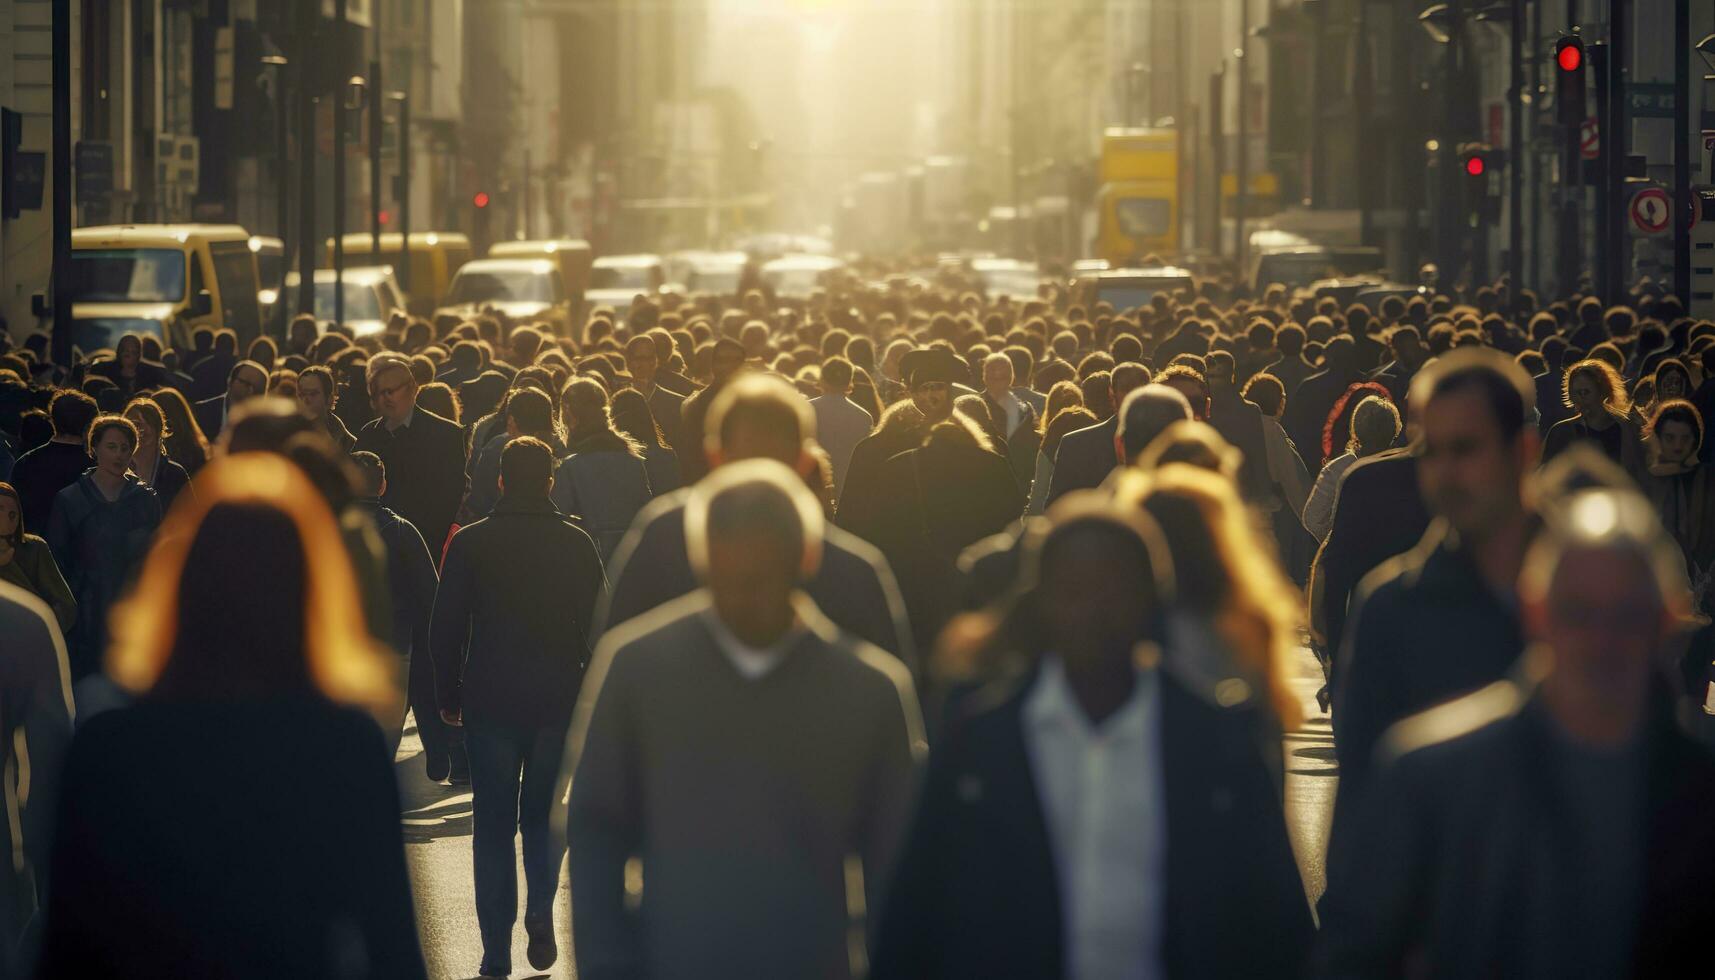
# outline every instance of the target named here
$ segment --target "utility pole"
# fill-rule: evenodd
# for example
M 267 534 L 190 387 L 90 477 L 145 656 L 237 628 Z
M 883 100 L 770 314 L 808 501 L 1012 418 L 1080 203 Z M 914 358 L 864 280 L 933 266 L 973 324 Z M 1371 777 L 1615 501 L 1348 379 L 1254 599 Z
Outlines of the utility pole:
M 1209 96 L 1209 127 L 1212 168 L 1212 207 L 1210 208 L 1213 250 L 1217 257 L 1224 255 L 1222 230 L 1223 190 L 1225 171 L 1224 136 L 1224 85 L 1226 66 L 1224 61 L 1221 67 L 1211 73 Z
M 295 61 L 298 65 L 296 95 L 299 114 L 299 215 L 298 268 L 300 279 L 297 313 L 315 315 L 314 271 L 317 267 L 316 190 L 316 160 L 318 149 L 318 100 L 315 94 L 321 87 L 318 28 L 320 17 L 320 4 L 315 0 L 298 0 Z
M 1249 201 L 1249 91 L 1248 50 L 1250 30 L 1250 0 L 1240 0 L 1240 43 L 1234 54 L 1238 69 L 1237 88 L 1238 133 L 1234 230 L 1234 247 L 1236 271 L 1241 280 L 1245 275 L 1247 244 L 1245 237 L 1245 222 Z
M 411 196 L 410 115 L 408 90 L 392 93 L 392 99 L 398 103 L 398 175 L 395 196 L 398 200 L 401 241 L 399 278 L 401 289 L 409 297 L 411 285 L 410 232 Z
M 1689 313 L 1691 298 L 1691 258 L 1690 226 L 1699 204 L 1693 198 L 1691 187 L 1690 74 L 1690 17 L 1689 0 L 1675 0 L 1675 21 L 1674 36 L 1675 50 L 1674 187 L 1673 191 L 1674 289 L 1684 309 Z
M 382 146 L 385 130 L 382 65 L 381 20 L 381 0 L 372 0 L 370 7 L 372 54 L 368 75 L 368 90 L 374 95 L 369 108 L 368 140 L 369 144 L 371 255 L 378 264 L 381 256 L 381 216 L 383 195 Z
M 1631 4 L 1625 0 L 1609 0 L 1610 33 L 1608 82 L 1609 124 L 1603 127 L 1602 142 L 1604 149 L 1609 148 L 1607 177 L 1609 221 L 1609 285 L 1611 292 L 1605 295 L 1605 303 L 1619 303 L 1627 290 L 1627 268 L 1630 251 L 1629 221 L 1625 219 L 1627 158 L 1629 151 L 1629 123 L 1627 117 L 1626 93 L 1630 59 L 1629 55 Z M 1683 132 L 1675 132 L 1675 143 L 1682 142 L 1687 138 Z M 1676 43 L 1682 46 L 1688 38 L 1680 37 Z
M 54 0 L 51 11 L 52 66 L 51 71 L 52 103 L 52 257 L 51 311 L 53 331 L 51 346 L 56 362 L 69 367 L 73 330 L 71 255 L 72 207 L 71 88 L 71 0 Z
M 1595 248 L 1596 291 L 1605 303 L 1611 303 L 1614 290 L 1612 275 L 1614 263 L 1610 261 L 1613 240 L 1610 227 L 1617 212 L 1610 177 L 1619 136 L 1614 130 L 1609 89 L 1611 73 L 1609 43 L 1595 43 L 1587 46 L 1591 75 L 1596 92 L 1595 104 L 1599 139 L 1596 173 Z
M 335 70 L 336 88 L 333 94 L 333 174 L 334 192 L 333 215 L 333 320 L 336 325 L 344 325 L 344 304 L 343 283 L 344 257 L 343 238 L 345 227 L 346 195 L 346 128 L 347 94 L 345 45 L 348 29 L 348 0 L 335 0 Z
M 1543 154 L 1533 150 L 1529 154 L 1529 182 L 1528 195 L 1530 223 L 1529 240 L 1530 244 L 1528 281 L 1534 289 L 1541 284 L 1542 233 L 1542 182 Z M 1542 61 L 1543 19 L 1542 10 L 1546 0 L 1536 0 L 1530 5 L 1531 20 L 1529 36 L 1530 90 L 1533 96 L 1530 100 L 1527 129 L 1530 140 L 1534 141 L 1541 128 L 1541 98 L 1537 97 L 1542 91 Z
M 1360 213 L 1360 243 L 1373 246 L 1373 220 L 1375 181 L 1375 167 L 1372 161 L 1375 145 L 1371 138 L 1374 115 L 1375 64 L 1372 51 L 1369 14 L 1370 4 L 1361 1 L 1358 5 L 1356 32 L 1356 48 L 1354 72 L 1354 103 L 1358 132 L 1353 144 L 1355 155 L 1353 171 L 1357 178 L 1358 201 Z
M 1460 165 L 1458 149 L 1461 96 L 1463 87 L 1462 64 L 1464 53 L 1464 17 L 1463 0 L 1451 0 L 1448 4 L 1448 37 L 1445 54 L 1442 117 L 1438 159 L 1440 190 L 1437 212 L 1437 240 L 1440 281 L 1445 291 L 1451 292 L 1460 277 L 1466 237 L 1461 226 L 1466 224 L 1463 171 Z
M 277 210 L 277 230 L 282 242 L 282 278 L 279 284 L 279 294 L 272 309 L 272 328 L 284 338 L 288 310 L 284 287 L 284 273 L 291 263 L 290 213 L 291 201 L 289 134 L 290 125 L 289 76 L 292 66 L 286 57 L 275 55 L 261 58 L 262 64 L 273 70 L 274 87 L 275 145 L 276 156 L 275 167 Z
M 1311 95 L 1309 102 L 1310 147 L 1309 192 L 1311 207 L 1319 209 L 1327 206 L 1325 181 L 1326 173 L 1326 130 L 1323 111 L 1327 93 L 1325 63 L 1327 59 L 1326 35 L 1327 1 L 1304 6 L 1312 22 L 1312 62 L 1310 75 Z M 1360 20 L 1367 4 L 1359 2 Z
M 1523 52 L 1525 25 L 1524 0 L 1512 0 L 1510 42 L 1509 136 L 1507 177 L 1509 186 L 1509 233 L 1508 272 L 1510 281 L 1509 300 L 1514 303 L 1523 287 L 1523 238 L 1525 201 L 1523 195 L 1523 168 L 1526 151 L 1524 134 L 1525 86 Z

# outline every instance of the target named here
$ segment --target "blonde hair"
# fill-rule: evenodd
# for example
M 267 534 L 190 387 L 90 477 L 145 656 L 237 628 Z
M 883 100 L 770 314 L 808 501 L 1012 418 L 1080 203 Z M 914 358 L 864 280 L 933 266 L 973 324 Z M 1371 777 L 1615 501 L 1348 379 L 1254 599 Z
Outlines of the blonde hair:
M 1214 471 L 1184 463 L 1170 463 L 1125 487 L 1133 503 L 1151 512 L 1171 544 L 1189 534 L 1207 538 L 1172 547 L 1179 603 L 1209 617 L 1217 633 L 1229 644 L 1238 665 L 1249 672 L 1265 689 L 1267 699 L 1285 731 L 1298 727 L 1302 719 L 1301 705 L 1289 685 L 1301 616 L 1294 593 L 1230 480 Z
M 337 524 L 322 495 L 290 461 L 272 453 L 248 452 L 216 459 L 200 471 L 193 484 L 194 493 L 182 494 L 165 520 L 145 561 L 135 591 L 113 610 L 113 642 L 107 657 L 108 672 L 119 685 L 137 694 L 151 690 L 160 680 L 177 648 L 182 582 L 190 553 L 202 524 L 214 508 L 224 505 L 260 506 L 278 512 L 293 523 L 304 558 L 304 655 L 309 679 L 330 700 L 369 709 L 382 722 L 390 724 L 400 705 L 392 663 L 368 633 L 360 604 L 358 583 Z

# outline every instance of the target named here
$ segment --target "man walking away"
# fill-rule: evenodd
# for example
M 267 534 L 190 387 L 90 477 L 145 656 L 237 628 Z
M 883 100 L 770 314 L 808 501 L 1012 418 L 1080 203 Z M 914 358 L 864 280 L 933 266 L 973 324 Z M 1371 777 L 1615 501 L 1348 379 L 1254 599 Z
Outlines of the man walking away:
M 685 516 L 694 567 L 704 588 L 617 629 L 602 641 L 571 737 L 574 769 L 568 822 L 578 975 L 586 980 L 646 976 L 657 979 L 849 978 L 862 972 L 862 942 L 851 910 L 874 907 L 909 802 L 916 761 L 923 751 L 922 725 L 909 675 L 896 660 L 831 624 L 800 589 L 819 562 L 823 518 L 819 505 L 795 473 L 773 460 L 756 459 L 719 468 L 694 489 Z M 627 904 L 627 863 L 640 857 L 646 887 L 639 906 Z
M 554 454 L 541 440 L 523 436 L 508 444 L 501 455 L 501 497 L 490 516 L 458 531 L 449 546 L 430 629 L 440 714 L 446 724 L 464 727 L 471 770 L 476 903 L 484 950 L 480 973 L 485 977 L 505 977 L 510 971 L 511 932 L 518 912 L 513 836 L 522 830 L 527 893 L 525 917 L 530 964 L 544 970 L 557 959 L 552 913 L 562 850 L 550 825 L 550 812 L 561 785 L 559 777 L 567 729 L 588 659 L 586 636 L 605 582 L 596 544 L 550 503 Z

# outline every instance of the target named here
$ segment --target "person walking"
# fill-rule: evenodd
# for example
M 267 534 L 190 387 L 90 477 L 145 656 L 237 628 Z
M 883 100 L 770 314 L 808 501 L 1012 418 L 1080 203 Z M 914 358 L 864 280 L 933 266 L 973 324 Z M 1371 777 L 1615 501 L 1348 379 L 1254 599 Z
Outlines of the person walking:
M 797 473 L 775 460 L 753 459 L 720 467 L 691 491 L 683 520 L 700 589 L 610 632 L 600 646 L 574 722 L 567 837 L 570 842 L 573 936 L 579 976 L 592 980 L 636 976 L 714 980 L 766 977 L 845 978 L 861 974 L 861 934 L 850 910 L 877 907 L 924 747 L 922 722 L 909 675 L 898 661 L 832 624 L 802 590 L 821 558 L 822 509 Z M 635 909 L 627 900 L 627 862 L 641 855 L 648 888 Z
M 1357 817 L 1324 899 L 1317 976 L 1332 979 L 1402 976 L 1430 963 L 1438 975 L 1522 978 L 1673 976 L 1707 961 L 1707 924 L 1715 914 L 1715 823 L 1715 757 L 1680 731 L 1674 720 L 1670 681 L 1661 670 L 1672 635 L 1691 608 L 1681 555 L 1641 497 L 1628 490 L 1592 489 L 1573 493 L 1548 511 L 1545 530 L 1532 545 L 1516 589 L 1533 643 L 1522 669 L 1456 701 L 1411 717 L 1390 731 L 1382 763 Z
M 350 454 L 355 451 L 356 437 L 335 412 L 338 402 L 338 385 L 331 370 L 321 365 L 311 365 L 299 373 L 296 398 L 303 414 L 321 427 L 342 453 Z
M 1037 417 L 1035 409 L 1019 395 L 1014 385 L 1015 369 L 1012 359 L 1003 352 L 989 354 L 982 362 L 983 382 L 982 397 L 989 410 L 992 425 L 989 430 L 997 448 L 1007 459 L 1013 470 L 1015 481 L 1028 494 L 1034 474 L 1035 457 L 1041 440 L 1037 432 Z
M 840 628 L 892 654 L 915 669 L 916 655 L 904 601 L 889 563 L 877 548 L 836 526 L 824 529 L 822 560 L 803 586 L 820 610 Z M 708 411 L 705 448 L 710 465 L 714 467 L 752 458 L 771 458 L 800 474 L 814 474 L 814 418 L 805 399 L 782 379 L 752 374 L 731 382 Z M 689 558 L 685 519 L 689 489 L 657 497 L 639 515 L 611 562 L 612 594 L 598 614 L 598 634 L 695 590 L 698 586 Z
M 614 428 L 621 434 L 629 437 L 637 443 L 643 456 L 652 496 L 659 496 L 679 489 L 683 486 L 678 458 L 678 448 L 666 440 L 644 398 L 633 389 L 621 389 L 611 395 L 610 410 Z M 692 452 L 697 450 L 694 440 Z
M 1332 526 L 1334 505 L 1343 476 L 1358 460 L 1373 456 L 1392 447 L 1402 427 L 1398 411 L 1391 402 L 1381 396 L 1371 395 L 1361 400 L 1352 414 L 1344 452 L 1328 461 L 1318 476 L 1303 509 L 1304 526 L 1315 538 L 1318 543 L 1325 541 Z
M 828 455 L 833 471 L 836 503 L 843 493 L 850 462 L 857 445 L 874 430 L 874 420 L 867 411 L 852 402 L 851 397 L 853 370 L 851 363 L 842 356 L 828 358 L 822 365 L 818 383 L 822 394 L 809 402 L 815 415 L 818 441 Z
M 971 662 L 977 691 L 958 700 L 938 742 L 881 916 L 871 977 L 882 980 L 970 977 L 1291 977 L 1302 971 L 1314 930 L 1278 795 L 1247 721 L 1203 698 L 1149 642 L 1174 586 L 1168 547 L 1148 514 L 1091 491 L 1071 494 L 1051 508 L 1046 530 L 1033 534 L 1025 567 L 1035 570 L 1010 605 L 975 618 L 946 658 Z
M 546 970 L 557 958 L 552 915 L 562 850 L 550 825 L 550 812 L 561 787 L 560 772 L 567 728 L 589 658 L 588 643 L 597 603 L 607 587 L 595 543 L 551 503 L 555 454 L 545 442 L 524 435 L 507 444 L 501 455 L 500 498 L 489 517 L 459 529 L 449 545 L 431 620 L 430 635 L 440 716 L 448 725 L 463 727 L 471 774 L 476 902 L 483 947 L 481 975 L 502 978 L 511 972 L 512 931 L 518 915 L 514 837 L 523 832 L 526 891 L 525 925 L 531 967 Z
M 1411 397 L 1411 411 L 1423 445 L 1416 472 L 1423 497 L 1436 519 L 1417 546 L 1373 571 L 1354 596 L 1352 616 L 1334 663 L 1333 732 L 1341 772 L 1329 849 L 1340 847 L 1344 822 L 1369 780 L 1378 743 L 1389 727 L 1406 717 L 1497 680 L 1513 666 L 1523 647 L 1514 589 L 1535 522 L 1524 488 L 1537 463 L 1538 440 L 1528 412 L 1534 385 L 1513 360 L 1491 349 L 1473 348 L 1451 353 L 1420 372 Z
M 1590 442 L 1637 480 L 1647 471 L 1647 457 L 1639 427 L 1630 417 L 1631 407 L 1620 373 L 1606 362 L 1598 359 L 1586 359 L 1567 369 L 1565 375 L 1564 404 L 1576 414 L 1549 428 L 1542 445 L 1542 460 L 1546 464 L 1575 442 Z
M 14 464 L 10 481 L 20 497 L 23 523 L 27 527 L 47 529 L 55 500 L 61 490 L 77 481 L 95 463 L 88 451 L 89 427 L 99 413 L 95 400 L 79 391 L 61 390 L 53 395 L 48 411 L 52 422 L 53 435 L 46 444 L 24 453 Z
M 197 424 L 190 404 L 181 391 L 170 387 L 155 390 L 149 397 L 161 408 L 166 428 L 162 440 L 166 453 L 193 478 L 211 456 L 209 442 Z
M 163 513 L 167 512 L 180 494 L 188 488 L 191 478 L 184 468 L 169 458 L 164 447 L 168 433 L 164 416 L 156 402 L 146 397 L 132 400 L 125 408 L 123 414 L 134 426 L 138 434 L 138 440 L 129 466 L 141 483 L 155 491 Z
M 638 514 L 652 498 L 647 464 L 641 446 L 614 426 L 606 389 L 592 378 L 574 378 L 561 393 L 561 416 L 567 427 L 567 453 L 556 468 L 553 498 L 557 509 L 575 519 L 596 542 L 604 563 L 609 562 Z
M 235 409 L 244 402 L 267 394 L 268 372 L 259 364 L 251 360 L 239 360 L 227 372 L 225 393 L 196 402 L 194 408 L 195 417 L 201 430 L 210 441 L 217 440 Z
M 1055 458 L 1051 485 L 1044 504 L 1050 506 L 1064 494 L 1077 489 L 1092 489 L 1098 487 L 1119 464 L 1114 448 L 1116 435 L 1120 424 L 1119 407 L 1124 405 L 1131 392 L 1151 382 L 1150 371 L 1140 364 L 1127 362 L 1117 365 L 1113 371 L 1111 386 L 1112 404 L 1116 410 L 1099 424 L 1070 433 L 1063 438 Z
M 0 579 L 28 592 L 47 605 L 62 636 L 77 622 L 77 601 L 60 570 L 51 549 L 43 537 L 27 532 L 19 493 L 8 483 L 0 482 Z
M 686 398 L 662 386 L 657 381 L 664 361 L 672 352 L 660 349 L 653 335 L 639 333 L 626 342 L 624 350 L 626 369 L 631 377 L 631 387 L 644 396 L 657 423 L 665 435 L 669 445 L 678 445 L 683 438 L 682 417 Z
M 412 980 L 425 978 L 402 842 L 398 791 L 378 721 L 396 711 L 392 664 L 367 635 L 335 520 L 318 492 L 286 459 L 251 452 L 214 461 L 198 477 L 197 496 L 174 510 L 132 596 L 119 609 L 109 670 L 137 701 L 80 721 L 65 762 L 50 865 L 39 977 L 135 976 L 288 978 L 350 976 Z
M 99 673 L 107 647 L 109 610 L 119 598 L 134 570 L 139 566 L 163 517 L 157 495 L 128 470 L 139 437 L 134 425 L 123 416 L 98 416 L 90 425 L 87 451 L 96 464 L 56 496 L 45 537 L 76 598 L 78 619 L 70 635 L 71 670 L 74 683 Z
M 487 516 L 498 498 L 500 458 L 505 445 L 518 438 L 526 436 L 537 438 L 550 446 L 557 456 L 565 454 L 565 446 L 560 431 L 560 422 L 550 395 L 532 388 L 523 388 L 510 392 L 504 407 L 505 430 L 493 436 L 477 453 L 470 480 L 470 491 L 464 506 L 472 517 Z
M 439 554 L 456 519 L 466 491 L 464 435 L 458 424 L 416 407 L 417 384 L 408 359 L 396 353 L 386 352 L 371 357 L 366 368 L 366 380 L 377 416 L 361 428 L 355 449 L 374 453 L 381 458 L 389 475 L 387 494 L 383 502 L 418 529 L 433 554 Z

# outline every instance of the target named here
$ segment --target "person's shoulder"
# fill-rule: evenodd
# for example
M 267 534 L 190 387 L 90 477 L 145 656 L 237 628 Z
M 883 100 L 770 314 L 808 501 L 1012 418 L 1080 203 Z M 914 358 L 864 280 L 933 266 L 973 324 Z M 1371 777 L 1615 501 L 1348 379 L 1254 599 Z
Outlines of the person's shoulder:
M 1421 769 L 1451 767 L 1455 772 L 1464 769 L 1469 763 L 1493 757 L 1496 745 L 1511 735 L 1512 725 L 1527 702 L 1527 692 L 1518 682 L 1509 679 L 1498 681 L 1460 697 L 1410 716 L 1396 723 L 1385 732 L 1378 742 L 1377 765 Z
M 598 643 L 594 659 L 607 664 L 607 671 L 611 676 L 616 665 L 623 664 L 627 672 L 645 670 L 662 658 L 672 658 L 710 638 L 701 617 L 713 606 L 707 591 L 699 589 L 676 598 L 608 629 Z
M 57 622 L 53 613 L 41 598 L 28 590 L 0 579 L 0 622 L 7 623 L 8 634 L 22 638 L 26 629 L 35 629 L 38 624 L 41 629 L 39 639 L 51 638 L 51 631 L 46 627 Z
M 690 492 L 689 488 L 680 488 L 654 498 L 637 514 L 635 526 L 647 532 L 653 529 L 657 524 L 674 519 L 681 519 Z
M 1346 473 L 1344 484 L 1350 487 L 1359 487 L 1372 480 L 1379 481 L 1392 479 L 1407 469 L 1414 470 L 1416 461 L 1411 449 L 1387 449 L 1385 451 L 1354 461 Z
M 417 417 L 413 424 L 424 424 L 429 430 L 444 434 L 456 434 L 462 443 L 463 434 L 462 426 L 453 421 L 421 407 L 415 407 Z
M 1384 609 L 1395 609 L 1408 602 L 1422 577 L 1423 569 L 1432 548 L 1421 541 L 1409 550 L 1385 560 L 1362 577 L 1353 593 L 1351 606 L 1369 610 L 1368 620 L 1375 623 L 1377 612 Z M 1384 621 L 1393 618 L 1390 614 L 1382 617 Z
M 877 547 L 836 524 L 827 524 L 824 529 L 824 542 L 825 560 L 864 566 L 873 569 L 885 562 L 885 557 Z

